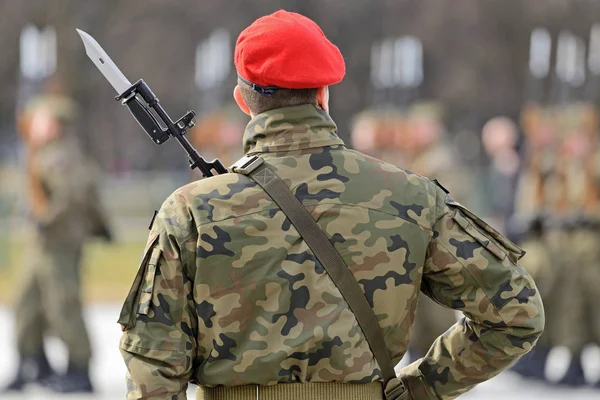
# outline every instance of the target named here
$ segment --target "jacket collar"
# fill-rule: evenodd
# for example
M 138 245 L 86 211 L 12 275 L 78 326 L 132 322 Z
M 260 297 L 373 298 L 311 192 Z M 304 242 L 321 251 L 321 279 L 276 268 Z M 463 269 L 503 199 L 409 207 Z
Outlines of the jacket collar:
M 283 152 L 345 144 L 337 135 L 337 126 L 327 113 L 314 105 L 308 104 L 297 106 L 270 110 L 254 117 L 246 127 L 243 138 L 244 148 L 244 153 Z

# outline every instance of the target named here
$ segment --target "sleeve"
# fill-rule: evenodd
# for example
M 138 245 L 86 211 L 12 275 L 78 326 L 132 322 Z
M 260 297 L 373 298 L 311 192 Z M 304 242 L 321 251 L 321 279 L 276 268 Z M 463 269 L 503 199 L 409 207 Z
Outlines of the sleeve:
M 132 288 L 126 299 L 119 320 L 124 332 L 119 344 L 120 350 L 127 367 L 127 399 L 185 399 L 188 383 L 192 378 L 195 359 L 197 330 L 192 290 L 192 283 L 186 273 L 186 262 L 193 262 L 195 242 L 188 240 L 181 249 L 177 244 L 172 234 L 167 233 L 165 219 L 157 218 L 150 234 L 143 258 Z
M 425 357 L 402 369 L 399 374 L 415 398 L 444 399 L 453 399 L 478 384 L 495 376 L 532 349 L 544 326 L 544 313 L 541 298 L 532 278 L 517 261 L 525 253 L 472 213 L 443 192 L 438 190 L 438 203 L 441 217 L 434 223 L 432 239 L 429 246 L 423 274 L 422 291 L 435 301 L 446 307 L 462 311 L 464 316 L 461 320 L 436 340 Z

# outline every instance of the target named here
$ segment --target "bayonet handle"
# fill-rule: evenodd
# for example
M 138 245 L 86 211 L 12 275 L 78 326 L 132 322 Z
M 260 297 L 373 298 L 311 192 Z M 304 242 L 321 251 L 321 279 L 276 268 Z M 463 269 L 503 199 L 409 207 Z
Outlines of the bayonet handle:
M 160 125 L 145 106 L 138 100 L 136 96 L 132 96 L 125 104 L 127 105 L 132 115 L 146 132 L 155 144 L 161 144 L 168 140 L 170 136 L 168 132 L 162 129 Z

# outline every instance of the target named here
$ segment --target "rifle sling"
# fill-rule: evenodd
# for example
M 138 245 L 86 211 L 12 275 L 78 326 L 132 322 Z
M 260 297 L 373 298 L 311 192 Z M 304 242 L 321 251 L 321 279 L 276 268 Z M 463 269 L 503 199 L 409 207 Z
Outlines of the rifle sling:
M 246 175 L 259 185 L 268 194 L 284 213 L 302 237 L 335 284 L 355 316 L 360 327 L 382 372 L 384 379 L 384 386 L 392 379 L 396 378 L 393 362 L 386 347 L 383 334 L 373 310 L 369 304 L 361 288 L 348 267 L 333 246 L 326 235 L 319 227 L 310 214 L 287 186 L 259 156 L 246 156 L 232 166 L 232 171 Z

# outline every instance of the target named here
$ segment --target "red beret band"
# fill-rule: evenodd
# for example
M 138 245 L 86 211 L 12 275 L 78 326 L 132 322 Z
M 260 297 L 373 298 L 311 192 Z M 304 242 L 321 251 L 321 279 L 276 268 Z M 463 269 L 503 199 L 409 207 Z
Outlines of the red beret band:
M 283 89 L 277 86 L 262 86 L 249 81 L 239 75 L 238 74 L 238 78 L 243 82 L 248 85 L 255 91 L 261 94 L 269 97 L 273 95 L 277 90 L 281 89 Z

